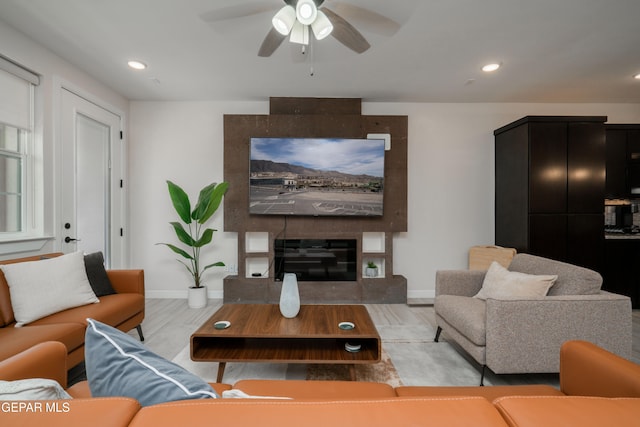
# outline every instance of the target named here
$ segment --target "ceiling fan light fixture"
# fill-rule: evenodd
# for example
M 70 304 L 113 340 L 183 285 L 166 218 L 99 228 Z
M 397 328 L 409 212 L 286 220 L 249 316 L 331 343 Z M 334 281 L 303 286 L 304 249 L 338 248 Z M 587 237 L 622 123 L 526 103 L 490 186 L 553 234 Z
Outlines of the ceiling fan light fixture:
M 314 35 L 317 40 L 321 40 L 325 38 L 330 35 L 333 30 L 333 25 L 327 17 L 322 11 L 318 11 L 317 16 L 315 20 L 311 25 Z
M 304 25 L 298 21 L 296 21 L 293 26 L 290 36 L 290 42 L 305 45 L 309 45 L 309 27 L 306 25 Z
M 318 14 L 317 8 L 313 0 L 298 0 L 296 7 L 296 16 L 298 21 L 304 25 L 311 25 L 315 21 Z
M 272 24 L 275 29 L 281 34 L 286 36 L 290 33 L 296 21 L 296 11 L 291 5 L 286 5 L 278 11 L 272 20 Z

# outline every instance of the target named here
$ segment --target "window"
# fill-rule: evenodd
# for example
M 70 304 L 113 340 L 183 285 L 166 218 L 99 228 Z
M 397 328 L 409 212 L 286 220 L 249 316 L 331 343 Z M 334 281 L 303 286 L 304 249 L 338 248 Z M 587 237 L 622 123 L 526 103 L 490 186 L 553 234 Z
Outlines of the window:
M 24 130 L 8 125 L 0 123 L 0 233 L 15 232 L 23 231 L 24 218 L 23 195 L 24 181 L 23 177 L 24 153 L 25 139 L 28 138 L 28 132 Z
M 34 230 L 40 228 L 32 219 L 36 218 L 32 201 L 36 183 L 32 177 L 37 174 L 33 169 L 34 161 L 33 156 L 35 122 L 34 117 L 35 89 L 39 82 L 38 76 L 31 72 L 0 56 L 0 135 L 0 241 L 35 234 Z

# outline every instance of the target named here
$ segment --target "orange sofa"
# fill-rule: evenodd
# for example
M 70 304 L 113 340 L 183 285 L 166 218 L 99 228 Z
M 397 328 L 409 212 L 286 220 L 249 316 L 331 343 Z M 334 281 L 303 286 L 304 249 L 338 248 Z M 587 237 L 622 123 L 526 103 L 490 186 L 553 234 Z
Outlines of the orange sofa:
M 0 402 L 0 425 L 49 426 L 72 426 L 77 425 L 151 427 L 206 424 L 261 425 L 266 427 L 347 425 L 358 426 L 420 425 L 439 426 L 582 426 L 640 426 L 640 366 L 584 341 L 569 341 L 561 349 L 560 391 L 550 386 L 420 387 L 391 387 L 385 384 L 330 381 L 243 380 L 233 385 L 213 384 L 218 393 L 235 387 L 251 395 L 286 396 L 289 400 L 259 399 L 221 399 L 172 402 L 141 408 L 135 400 L 127 398 L 90 398 L 86 383 L 76 384 L 67 390 L 75 399 L 42 403 L 40 409 L 27 402 Z M 59 343 L 51 342 L 41 344 L 0 363 L 0 379 L 11 380 L 35 376 L 54 379 L 66 386 L 65 347 Z
M 144 279 L 144 270 L 108 270 L 107 275 L 116 294 L 99 297 L 99 303 L 86 305 L 62 311 L 32 322 L 22 327 L 15 327 L 15 320 L 11 303 L 10 290 L 4 275 L 0 269 L 0 361 L 30 348 L 39 343 L 50 341 L 58 341 L 63 343 L 67 350 L 67 365 L 70 369 L 84 360 L 84 337 L 88 318 L 93 318 L 126 332 L 137 327 L 141 340 L 143 338 L 140 326 L 145 314 Z M 44 255 L 1 261 L 0 264 L 8 264 L 29 261 L 36 261 L 62 255 L 60 252 Z

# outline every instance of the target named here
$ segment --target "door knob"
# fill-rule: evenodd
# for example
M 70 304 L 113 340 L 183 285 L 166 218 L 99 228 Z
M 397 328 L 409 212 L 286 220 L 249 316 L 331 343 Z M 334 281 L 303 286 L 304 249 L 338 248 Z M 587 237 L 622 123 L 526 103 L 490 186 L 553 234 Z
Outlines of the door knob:
M 76 241 L 80 241 L 81 239 L 72 238 L 68 236 L 67 237 L 66 236 L 64 240 L 66 244 L 67 243 L 74 242 Z

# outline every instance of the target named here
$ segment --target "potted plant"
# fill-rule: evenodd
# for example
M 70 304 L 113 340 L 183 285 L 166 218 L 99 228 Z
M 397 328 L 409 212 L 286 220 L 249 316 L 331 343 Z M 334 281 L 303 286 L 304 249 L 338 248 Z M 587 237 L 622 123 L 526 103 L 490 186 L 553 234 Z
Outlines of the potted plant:
M 367 261 L 367 266 L 365 270 L 365 276 L 368 277 L 377 277 L 378 275 L 378 268 L 376 264 L 372 261 Z
M 167 181 L 168 189 L 173 206 L 181 221 L 170 222 L 180 242 L 186 246 L 186 250 L 169 243 L 159 243 L 167 246 L 174 252 L 182 256 L 185 260 L 178 260 L 187 268 L 193 279 L 193 283 L 189 290 L 189 306 L 193 308 L 200 308 L 205 306 L 207 302 L 207 289 L 202 283 L 202 274 L 211 267 L 224 266 L 223 262 L 217 262 L 203 266 L 200 257 L 200 252 L 203 247 L 212 243 L 213 234 L 216 230 L 203 226 L 217 210 L 228 187 L 227 182 L 209 184 L 201 190 L 195 207 L 191 211 L 191 204 L 188 196 L 183 189 L 171 181 Z

